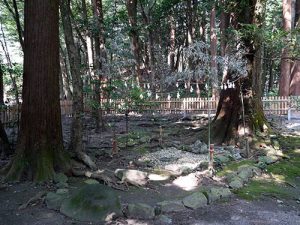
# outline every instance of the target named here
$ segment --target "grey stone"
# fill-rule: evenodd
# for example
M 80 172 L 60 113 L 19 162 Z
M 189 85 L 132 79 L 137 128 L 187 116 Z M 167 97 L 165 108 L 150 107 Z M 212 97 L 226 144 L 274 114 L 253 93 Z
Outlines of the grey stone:
M 226 155 L 218 155 L 214 157 L 214 161 L 221 164 L 224 164 L 230 161 L 231 161 L 230 157 Z
M 194 144 L 190 145 L 189 148 L 192 153 L 199 154 L 203 154 L 208 153 L 208 147 L 205 143 L 200 141 L 201 140 L 197 140 Z
M 171 224 L 173 223 L 172 219 L 168 217 L 165 215 L 159 215 L 156 220 L 157 220 L 158 223 L 162 225 L 166 225 Z
M 66 183 L 68 181 L 68 177 L 64 174 L 62 173 L 58 173 L 54 175 L 54 182 L 57 183 Z
M 121 206 L 119 199 L 115 191 L 106 186 L 99 184 L 89 184 L 91 185 L 86 185 L 76 191 L 68 198 L 64 200 L 60 208 L 60 212 L 65 215 L 77 220 L 84 221 L 101 222 L 105 222 L 111 220 L 114 216 L 118 216 L 122 215 Z
M 229 151 L 231 154 L 234 150 L 235 148 L 235 146 L 225 146 L 224 149 L 225 151 Z
M 193 194 L 186 197 L 182 200 L 183 204 L 188 208 L 195 209 L 206 206 L 207 204 L 207 199 L 205 195 L 201 192 L 195 192 L 197 193 L 193 193 Z
M 256 166 L 262 170 L 266 169 L 267 165 L 267 164 L 261 161 L 257 163 Z
M 250 165 L 243 165 L 239 167 L 238 168 L 238 175 L 243 181 L 244 182 L 249 182 L 247 181 L 255 175 L 261 175 L 261 171 L 258 167 Z
M 235 190 L 239 189 L 243 187 L 243 181 L 238 177 L 236 177 L 232 179 L 229 184 L 229 187 Z
M 56 193 L 62 195 L 68 194 L 69 192 L 69 190 L 64 188 L 65 189 L 57 189 Z
M 56 193 L 50 192 L 46 194 L 45 200 L 47 208 L 57 210 L 59 210 L 63 201 L 68 197 L 68 193 L 63 193 L 60 191 L 59 191 Z M 61 190 L 63 189 L 58 189 Z
M 69 187 L 68 183 L 67 183 L 60 182 L 56 184 L 56 187 L 59 189 L 64 189 Z
M 259 161 L 264 163 L 268 165 L 271 164 L 272 164 L 278 161 L 278 157 L 274 156 L 260 156 L 258 159 Z
M 137 170 L 125 169 L 119 169 L 115 170 L 115 176 L 119 178 L 122 182 L 126 182 L 131 184 L 134 185 L 138 186 L 142 186 L 146 184 L 148 179 L 148 173 L 141 171 Z
M 229 188 L 217 187 L 213 187 L 206 191 L 204 193 L 208 199 L 208 203 L 211 204 L 211 203 L 216 201 L 220 199 L 225 199 L 231 196 L 232 194 Z
M 97 180 L 93 179 L 88 179 L 83 182 L 86 184 L 99 184 L 99 182 Z
M 140 203 L 136 203 L 138 204 L 129 204 L 125 213 L 126 217 L 130 218 L 139 219 L 154 219 L 155 215 L 155 213 L 154 208 L 146 204 Z
M 251 167 L 243 167 L 239 169 L 238 173 L 238 177 L 244 182 L 248 182 L 249 179 L 253 177 L 254 173 Z
M 157 206 L 161 209 L 159 210 L 163 213 L 175 212 L 179 212 L 185 210 L 185 208 L 181 201 L 177 200 L 171 200 L 169 201 L 165 201 L 157 203 Z

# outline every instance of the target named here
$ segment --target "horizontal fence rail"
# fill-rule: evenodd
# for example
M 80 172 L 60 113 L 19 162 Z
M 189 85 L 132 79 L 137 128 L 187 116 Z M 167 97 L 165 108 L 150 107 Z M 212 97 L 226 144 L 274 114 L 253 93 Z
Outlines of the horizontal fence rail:
M 148 100 L 142 103 L 136 103 L 123 99 L 116 100 L 108 99 L 102 99 L 101 104 L 104 113 L 108 114 L 123 113 L 128 109 L 128 112 L 151 113 L 173 114 L 186 113 L 203 113 L 201 114 L 215 113 L 218 105 L 218 99 L 214 98 L 190 98 L 172 99 L 162 98 L 155 100 Z M 287 115 L 290 109 L 294 110 L 299 109 L 300 103 L 300 96 L 279 97 L 276 96 L 272 97 L 262 97 L 263 108 L 266 115 Z M 12 106 L 5 106 L 0 109 L 0 118 L 2 123 L 7 127 L 19 122 L 21 107 L 17 108 L 16 104 Z M 62 115 L 72 117 L 72 100 L 61 100 L 60 102 Z M 85 112 L 92 112 L 92 105 L 89 100 L 85 100 L 84 108 Z

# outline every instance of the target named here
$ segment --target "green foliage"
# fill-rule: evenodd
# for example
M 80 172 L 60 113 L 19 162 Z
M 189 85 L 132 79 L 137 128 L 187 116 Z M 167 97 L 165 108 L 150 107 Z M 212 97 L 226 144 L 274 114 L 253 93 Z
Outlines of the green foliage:
M 12 82 L 10 75 L 11 74 L 15 79 L 18 87 L 19 93 L 20 95 L 22 92 L 22 88 L 23 70 L 23 65 L 18 63 L 13 63 L 13 67 L 11 68 L 7 65 L 3 65 L 2 67 L 4 75 L 3 79 L 4 85 L 7 89 L 7 98 L 10 100 L 14 100 L 15 96 L 15 95 Z M 7 100 L 6 98 L 5 100 Z

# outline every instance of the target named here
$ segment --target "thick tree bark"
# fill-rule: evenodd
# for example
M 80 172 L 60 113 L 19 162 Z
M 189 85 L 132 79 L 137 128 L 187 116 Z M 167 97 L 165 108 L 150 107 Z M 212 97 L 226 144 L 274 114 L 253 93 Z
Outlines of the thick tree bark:
M 263 52 L 261 46 L 261 40 L 257 39 L 253 40 L 252 37 L 243 38 L 244 47 L 246 45 L 247 51 L 246 58 L 248 62 L 248 76 L 235 83 L 236 88 L 232 88 L 221 91 L 218 105 L 216 115 L 212 124 L 212 142 L 220 144 L 225 142 L 229 143 L 236 144 L 246 135 L 247 139 L 251 142 L 251 138 L 254 136 L 256 131 L 263 131 L 267 126 L 267 122 L 264 115 L 261 99 L 261 90 L 257 87 L 261 85 L 261 67 Z M 265 0 L 258 0 L 254 2 L 248 3 L 249 5 L 243 9 L 238 17 L 240 22 L 247 24 L 255 24 L 261 28 L 263 23 L 265 4 Z M 244 107 L 244 114 L 243 111 L 242 102 L 241 94 L 242 92 Z M 243 113 L 245 116 L 245 124 L 243 121 Z M 228 80 L 231 80 L 230 74 L 228 74 Z
M 63 0 L 60 0 L 60 8 L 63 27 L 69 62 L 72 79 L 73 91 L 73 106 L 72 104 L 73 115 L 71 127 L 71 137 L 70 150 L 75 153 L 76 157 L 81 160 L 86 164 L 93 169 L 96 169 L 96 165 L 92 161 L 83 151 L 83 145 L 82 141 L 83 137 L 83 123 L 82 119 L 83 111 L 83 83 L 81 78 L 80 59 L 79 51 L 78 53 L 74 40 L 70 17 L 70 6 L 68 2 Z
M 287 96 L 289 95 L 289 91 L 291 74 L 291 62 L 289 58 L 290 56 L 289 50 L 289 46 L 287 46 L 283 48 L 281 58 L 281 70 L 279 86 L 279 95 L 282 96 Z M 286 40 L 288 44 L 289 42 L 290 44 L 290 34 L 292 26 L 292 0 L 282 0 L 283 20 L 283 30 L 288 33 Z
M 69 162 L 63 148 L 62 130 L 59 97 L 59 4 L 58 0 L 25 0 L 25 28 L 24 39 L 25 43 L 24 62 L 23 89 L 23 97 L 21 127 L 19 138 L 18 137 L 17 151 L 6 178 L 18 180 L 25 178 L 37 181 L 52 179 L 56 170 L 60 169 L 67 170 Z

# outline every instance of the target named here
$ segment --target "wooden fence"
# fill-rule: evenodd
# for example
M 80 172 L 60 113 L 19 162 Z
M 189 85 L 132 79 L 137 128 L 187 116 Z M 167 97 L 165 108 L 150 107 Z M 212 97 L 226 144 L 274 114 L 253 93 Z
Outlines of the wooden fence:
M 165 114 L 172 113 L 170 114 L 187 113 L 197 113 L 208 114 L 209 111 L 215 114 L 218 102 L 218 99 L 210 98 L 182 98 L 180 99 L 166 99 L 150 100 L 145 104 L 137 105 L 133 105 L 129 111 L 137 111 L 141 113 L 151 113 L 153 112 Z M 300 102 L 300 96 L 294 96 L 290 97 L 262 97 L 263 107 L 266 115 L 274 114 L 277 115 L 287 115 L 289 109 L 299 108 Z M 0 109 L 0 117 L 2 122 L 6 126 L 17 123 L 20 117 L 20 110 L 15 106 L 8 106 Z M 102 104 L 106 106 L 105 113 L 108 114 L 112 114 L 122 111 L 118 108 L 122 108 L 125 103 L 124 100 L 106 100 L 104 99 Z M 61 115 L 72 117 L 72 101 L 68 100 L 64 100 L 60 102 L 61 106 Z M 87 102 L 85 104 L 85 112 L 91 112 L 91 108 Z

